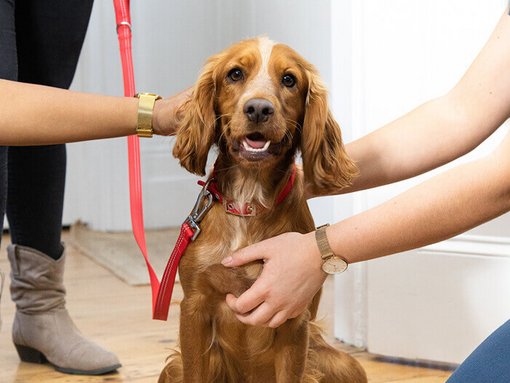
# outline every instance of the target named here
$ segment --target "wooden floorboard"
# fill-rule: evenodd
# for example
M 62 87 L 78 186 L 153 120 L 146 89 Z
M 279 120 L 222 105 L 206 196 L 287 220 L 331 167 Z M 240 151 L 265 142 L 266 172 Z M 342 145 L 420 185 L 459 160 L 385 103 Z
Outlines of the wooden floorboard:
M 101 345 L 117 354 L 124 366 L 116 373 L 98 377 L 75 376 L 58 373 L 49 365 L 37 365 L 20 362 L 11 340 L 11 329 L 15 307 L 11 301 L 8 290 L 9 277 L 7 276 L 1 303 L 1 311 L 3 326 L 0 332 L 0 383 L 20 382 L 55 383 L 104 382 L 129 382 L 144 383 L 155 382 L 165 363 L 165 359 L 177 340 L 179 307 L 177 303 L 182 297 L 182 291 L 177 286 L 174 290 L 174 303 L 170 310 L 168 322 L 156 321 L 151 320 L 151 294 L 149 286 L 133 287 L 123 282 L 69 245 L 66 254 L 66 270 L 64 278 L 67 290 L 67 307 L 81 332 Z M 327 280 L 320 312 L 326 317 L 326 330 L 330 342 L 340 349 L 350 353 L 359 360 L 367 372 L 370 382 L 376 383 L 399 382 L 428 383 L 444 383 L 451 373 L 449 369 L 434 368 L 389 362 L 371 354 L 347 346 L 333 339 L 332 335 L 333 281 Z M 9 242 L 9 237 L 4 235 L 0 252 L 0 269 L 8 274 L 10 269 L 5 249 Z M 68 234 L 64 232 L 64 241 Z

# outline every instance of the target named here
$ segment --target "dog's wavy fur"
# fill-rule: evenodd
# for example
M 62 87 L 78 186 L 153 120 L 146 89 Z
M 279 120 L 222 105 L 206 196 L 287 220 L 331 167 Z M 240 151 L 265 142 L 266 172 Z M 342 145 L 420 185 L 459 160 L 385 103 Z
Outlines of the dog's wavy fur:
M 254 217 L 240 217 L 227 213 L 221 204 L 216 203 L 202 221 L 200 237 L 188 247 L 179 267 L 180 279 L 184 292 L 181 308 L 180 331 L 180 352 L 176 351 L 161 374 L 159 382 L 177 383 L 304 382 L 347 382 L 351 383 L 366 382 L 365 372 L 354 358 L 333 348 L 325 342 L 315 321 L 321 292 L 317 293 L 305 312 L 276 328 L 249 326 L 240 322 L 225 302 L 227 292 L 239 296 L 251 286 L 262 270 L 263 262 L 253 262 L 240 268 L 226 268 L 219 263 L 237 249 L 286 232 L 307 233 L 314 230 L 314 223 L 306 202 L 305 187 L 312 192 L 331 192 L 347 185 L 357 170 L 355 164 L 347 157 L 342 142 L 340 130 L 328 107 L 327 92 L 315 68 L 288 46 L 274 43 L 265 36 L 236 43 L 207 61 L 191 95 L 180 112 L 180 124 L 173 153 L 187 171 L 205 176 L 208 153 L 214 144 L 218 147 L 218 156 L 215 167 L 218 187 L 224 196 L 241 204 L 249 201 L 267 208 Z M 255 122 L 248 119 L 242 107 L 252 98 L 266 99 L 274 105 L 274 113 L 266 122 Z M 277 197 L 291 175 L 296 154 L 301 151 L 303 162 L 303 172 L 298 172 L 294 186 L 283 202 L 276 204 Z M 253 158 L 243 152 L 242 141 L 247 137 L 271 142 L 269 152 Z M 281 79 L 289 74 L 296 82 L 291 86 L 285 85 Z M 232 70 L 239 70 L 242 76 L 231 77 Z

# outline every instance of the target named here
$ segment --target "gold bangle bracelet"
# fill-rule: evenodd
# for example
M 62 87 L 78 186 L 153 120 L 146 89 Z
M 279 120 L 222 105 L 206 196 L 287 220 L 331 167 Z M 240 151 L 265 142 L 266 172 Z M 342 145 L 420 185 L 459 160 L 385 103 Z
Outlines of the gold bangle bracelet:
M 153 138 L 153 112 L 155 101 L 162 98 L 159 95 L 147 93 L 137 93 L 134 97 L 139 98 L 138 115 L 138 121 L 136 131 L 137 137 Z

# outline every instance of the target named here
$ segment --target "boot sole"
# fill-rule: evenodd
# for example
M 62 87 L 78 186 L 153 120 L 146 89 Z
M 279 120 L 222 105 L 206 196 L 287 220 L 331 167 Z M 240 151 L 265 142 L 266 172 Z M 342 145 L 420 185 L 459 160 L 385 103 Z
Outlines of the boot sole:
M 27 346 L 23 346 L 15 343 L 15 346 L 21 360 L 21 361 L 31 363 L 39 364 L 52 363 L 47 360 L 44 354 L 37 350 L 33 348 Z M 116 364 L 111 366 L 100 368 L 92 370 L 84 370 L 69 368 L 65 368 L 53 365 L 55 370 L 59 372 L 68 374 L 77 375 L 102 375 L 116 370 L 121 367 L 121 364 Z
M 68 368 L 64 368 L 54 365 L 54 369 L 59 372 L 68 374 L 77 375 L 103 375 L 114 371 L 121 367 L 121 364 L 117 364 L 110 366 L 106 367 L 92 370 L 83 370 Z

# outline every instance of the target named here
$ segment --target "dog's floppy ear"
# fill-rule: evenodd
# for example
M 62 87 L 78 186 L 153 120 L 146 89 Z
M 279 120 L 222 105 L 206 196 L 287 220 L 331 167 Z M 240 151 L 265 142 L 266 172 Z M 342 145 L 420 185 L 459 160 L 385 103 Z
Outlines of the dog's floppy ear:
M 356 165 L 346 154 L 342 140 L 340 127 L 333 117 L 327 101 L 328 93 L 315 67 L 307 68 L 308 92 L 306 100 L 305 113 L 302 130 L 301 147 L 303 162 L 303 167 L 308 190 L 316 195 L 333 192 L 349 185 L 351 178 L 356 175 L 358 171 Z
M 205 175 L 205 169 L 210 148 L 214 144 L 216 136 L 216 116 L 214 103 L 216 92 L 214 73 L 219 54 L 210 58 L 206 63 L 190 97 L 183 105 L 178 113 L 179 123 L 179 127 L 176 134 L 177 138 L 174 146 L 173 153 L 174 157 L 178 158 L 180 164 L 190 172 L 200 175 Z

